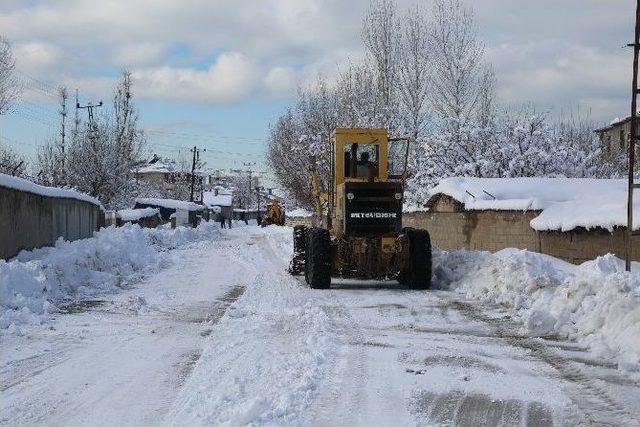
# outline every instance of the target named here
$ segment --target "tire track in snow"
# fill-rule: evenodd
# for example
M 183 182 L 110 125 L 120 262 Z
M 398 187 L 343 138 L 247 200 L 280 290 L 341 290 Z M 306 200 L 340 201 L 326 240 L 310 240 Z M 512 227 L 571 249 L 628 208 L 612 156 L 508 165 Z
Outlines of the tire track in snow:
M 584 374 L 577 364 L 561 356 L 539 339 L 533 338 L 519 334 L 516 326 L 508 324 L 502 319 L 487 316 L 471 304 L 456 300 L 450 300 L 450 306 L 456 309 L 468 317 L 491 325 L 496 331 L 496 336 L 504 340 L 511 345 L 528 350 L 533 357 L 542 361 L 556 370 L 563 379 L 574 385 L 576 389 L 568 389 L 569 395 L 579 410 L 582 420 L 566 420 L 571 423 L 610 426 L 618 426 L 623 425 L 636 426 L 640 425 L 626 408 L 618 402 L 602 387 L 591 378 Z
M 205 337 L 211 334 L 213 328 L 227 312 L 228 308 L 232 305 L 245 293 L 246 286 L 236 285 L 227 291 L 212 304 L 210 312 L 202 323 L 204 328 L 200 333 L 201 336 Z M 180 387 L 184 384 L 193 371 L 202 354 L 202 347 L 185 354 L 182 359 L 177 365 L 178 375 L 177 383 Z

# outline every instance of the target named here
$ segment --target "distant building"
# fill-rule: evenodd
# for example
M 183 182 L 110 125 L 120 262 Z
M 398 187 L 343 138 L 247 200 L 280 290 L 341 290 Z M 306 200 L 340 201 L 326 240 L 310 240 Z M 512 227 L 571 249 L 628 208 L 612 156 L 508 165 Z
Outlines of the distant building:
M 155 188 L 164 190 L 170 194 L 172 194 L 178 185 L 189 186 L 191 181 L 191 170 L 189 165 L 182 164 L 172 159 L 162 158 L 155 154 L 152 159 L 138 163 L 132 170 L 137 180 L 148 184 Z M 200 203 L 202 192 L 213 187 L 214 183 L 214 178 L 216 171 L 201 169 L 195 171 L 194 200 Z
M 174 160 L 168 159 L 164 159 L 156 155 L 150 161 L 144 161 L 135 166 L 133 171 L 136 177 L 140 181 L 145 182 L 157 188 L 169 189 L 175 186 L 176 182 L 186 178 L 190 171 L 188 171 Z
M 631 125 L 631 117 L 627 117 L 623 119 L 615 119 L 607 126 L 594 131 L 599 135 L 600 143 L 603 153 L 608 156 L 613 157 L 621 153 L 627 152 L 630 139 Z M 640 126 L 637 126 L 637 130 L 640 131 Z
M 205 191 L 203 194 L 203 204 L 209 208 L 219 208 L 220 213 L 222 213 L 225 218 L 231 218 L 233 214 L 233 194 L 231 190 L 220 186 L 216 186 L 210 191 Z

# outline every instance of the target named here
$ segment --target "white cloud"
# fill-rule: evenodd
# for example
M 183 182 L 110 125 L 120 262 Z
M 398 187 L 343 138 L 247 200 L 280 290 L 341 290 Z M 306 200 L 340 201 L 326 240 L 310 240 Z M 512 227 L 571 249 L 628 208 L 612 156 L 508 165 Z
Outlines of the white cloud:
M 110 75 L 121 66 L 144 68 L 139 71 L 144 94 L 165 99 L 194 99 L 206 102 L 236 101 L 247 96 L 283 97 L 293 93 L 296 86 L 313 82 L 319 72 L 331 80 L 350 57 L 356 62 L 362 54 L 360 35 L 361 20 L 370 0 L 180 0 L 138 0 L 115 0 L 96 2 L 81 0 L 52 1 L 48 0 L 0 1 L 0 30 L 18 45 L 34 45 L 32 52 L 19 51 L 19 60 L 40 79 L 57 83 L 69 75 L 95 77 Z M 604 105 L 615 105 L 615 111 L 602 111 L 594 115 L 609 117 L 628 107 L 623 102 L 628 84 L 629 51 L 621 48 L 632 36 L 634 2 L 630 0 L 539 0 L 532 2 L 517 0 L 465 0 L 476 9 L 482 39 L 486 42 L 489 59 L 494 62 L 502 101 L 509 104 L 536 102 L 543 108 L 594 101 L 594 111 Z M 222 52 L 238 52 L 250 66 L 237 76 L 226 77 L 224 71 L 215 71 L 220 64 L 208 70 L 197 70 L 192 66 Z M 418 2 L 423 10 L 429 10 L 432 2 L 420 0 L 396 0 L 401 9 Z M 64 61 L 55 60 L 56 49 L 63 54 Z M 39 52 L 36 46 L 49 46 Z
M 13 47 L 17 65 L 23 71 L 39 73 L 48 69 L 49 70 L 57 64 L 61 57 L 60 49 L 54 45 L 49 43 L 33 42 L 15 44 Z
M 117 47 L 112 56 L 113 61 L 115 65 L 128 67 L 153 64 L 154 63 L 161 59 L 166 49 L 165 45 L 161 43 L 144 42 L 144 43 L 129 44 Z
M 217 59 L 208 69 L 203 71 L 190 68 L 178 68 L 166 67 L 135 70 L 133 74 L 137 84 L 139 94 L 144 97 L 160 99 L 183 100 L 193 100 L 211 103 L 229 103 L 241 101 L 250 94 L 256 83 L 258 71 L 254 63 L 244 55 L 236 52 L 229 52 L 219 55 Z
M 289 67 L 274 67 L 267 73 L 263 80 L 263 85 L 266 92 L 271 95 L 277 97 L 288 97 L 294 94 L 297 86 L 297 80 L 295 71 Z

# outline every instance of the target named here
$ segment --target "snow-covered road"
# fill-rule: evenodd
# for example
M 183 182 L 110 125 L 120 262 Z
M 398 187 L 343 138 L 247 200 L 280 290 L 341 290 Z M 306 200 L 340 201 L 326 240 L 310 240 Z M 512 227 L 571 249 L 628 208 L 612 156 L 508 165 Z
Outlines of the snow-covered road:
M 635 378 L 617 370 L 613 364 L 592 358 L 585 348 L 568 341 L 527 337 L 507 311 L 463 299 L 459 294 L 443 291 L 409 291 L 391 283 L 336 281 L 330 291 L 313 291 L 285 272 L 291 250 L 290 229 L 245 227 L 223 232 L 222 237 L 171 251 L 172 266 L 121 293 L 71 307 L 72 313 L 57 316 L 47 329 L 35 328 L 22 335 L 3 335 L 0 375 L 0 423 L 6 425 L 38 424 L 57 425 L 210 425 L 214 424 L 331 425 L 566 425 L 587 424 L 640 425 L 640 385 Z

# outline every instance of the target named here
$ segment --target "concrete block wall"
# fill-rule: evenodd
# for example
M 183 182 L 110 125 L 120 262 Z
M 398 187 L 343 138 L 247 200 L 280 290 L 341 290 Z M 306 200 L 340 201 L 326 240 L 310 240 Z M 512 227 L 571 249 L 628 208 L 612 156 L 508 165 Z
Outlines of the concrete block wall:
M 518 248 L 547 254 L 577 264 L 611 253 L 621 258 L 624 257 L 624 228 L 615 229 L 612 233 L 603 229 L 578 229 L 567 232 L 552 231 L 544 232 L 537 232 L 530 227 L 530 221 L 539 215 L 540 211 L 466 211 L 459 209 L 450 209 L 451 203 L 440 204 L 438 203 L 428 212 L 403 213 L 403 226 L 428 229 L 433 244 L 442 249 L 450 251 L 464 248 L 474 250 L 498 251 L 507 248 Z M 640 262 L 640 244 L 633 246 L 632 258 Z M 437 210 L 441 206 L 447 208 L 442 211 Z
M 104 221 L 103 214 L 99 207 L 89 202 L 74 199 L 47 197 L 32 193 L 17 190 L 0 186 L 0 259 L 6 259 L 11 258 L 24 249 L 30 249 L 53 245 L 59 237 L 72 241 L 78 239 L 91 237 Z

